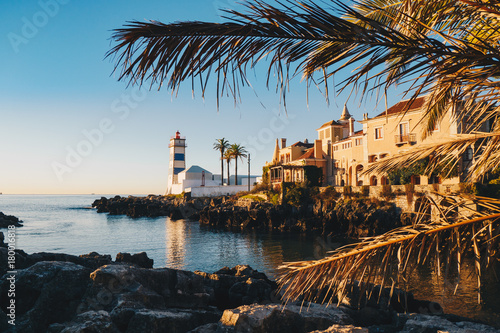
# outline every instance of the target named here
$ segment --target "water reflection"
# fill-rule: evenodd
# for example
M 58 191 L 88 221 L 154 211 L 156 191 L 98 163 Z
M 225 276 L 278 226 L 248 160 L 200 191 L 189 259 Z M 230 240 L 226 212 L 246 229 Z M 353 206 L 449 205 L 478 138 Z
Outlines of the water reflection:
M 419 267 L 412 275 L 409 281 L 409 291 L 413 292 L 417 298 L 429 300 L 440 303 L 446 313 L 451 313 L 477 319 L 491 323 L 500 323 L 500 301 L 497 296 L 500 295 L 500 285 L 496 278 L 500 271 L 498 267 L 484 271 L 481 281 L 482 286 L 480 294 L 478 294 L 478 284 L 474 263 L 472 259 L 466 259 L 461 267 L 460 280 L 457 274 L 449 274 L 445 279 L 443 275 L 439 276 L 431 266 Z M 482 298 L 478 304 L 478 295 Z M 456 283 L 460 281 L 458 288 Z
M 185 228 L 185 223 L 182 221 L 173 221 L 167 218 L 165 222 L 165 240 L 166 266 L 178 269 L 183 269 L 185 265 L 186 249 L 186 238 L 190 239 L 189 238 Z

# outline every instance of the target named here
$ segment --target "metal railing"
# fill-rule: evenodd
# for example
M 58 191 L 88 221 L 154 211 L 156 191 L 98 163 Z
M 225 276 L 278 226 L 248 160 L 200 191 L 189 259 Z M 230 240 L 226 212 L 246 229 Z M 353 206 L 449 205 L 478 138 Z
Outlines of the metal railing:
M 414 133 L 407 133 L 409 134 L 399 135 L 395 135 L 395 142 L 396 144 L 415 143 L 416 141 L 416 134 Z

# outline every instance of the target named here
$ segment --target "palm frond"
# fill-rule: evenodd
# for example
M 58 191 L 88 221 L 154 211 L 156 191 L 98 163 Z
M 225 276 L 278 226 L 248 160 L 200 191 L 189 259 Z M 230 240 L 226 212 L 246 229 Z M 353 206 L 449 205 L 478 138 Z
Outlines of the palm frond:
M 435 260 L 437 273 L 441 275 L 441 264 L 445 263 L 448 271 L 454 261 L 456 269 L 460 274 L 461 259 L 471 251 L 477 260 L 476 273 L 479 277 L 485 265 L 481 263 L 481 256 L 487 257 L 486 263 L 491 264 L 493 258 L 498 258 L 500 254 L 498 250 L 498 234 L 500 230 L 500 200 L 488 198 L 452 197 L 441 195 L 442 199 L 437 212 L 438 217 L 432 223 L 422 222 L 421 218 L 429 208 L 430 200 L 422 206 L 413 225 L 398 228 L 379 236 L 368 238 L 356 244 L 345 246 L 331 252 L 329 256 L 320 260 L 286 263 L 280 267 L 281 273 L 278 282 L 285 301 L 294 301 L 303 296 L 304 300 L 330 304 L 336 302 L 341 303 L 351 286 L 359 284 L 363 288 L 368 289 L 375 284 L 390 286 L 393 282 L 404 283 L 416 266 L 430 262 L 432 256 Z M 471 209 L 472 204 L 478 205 L 478 209 Z
M 246 71 L 265 58 L 268 62 L 267 83 L 275 73 L 277 80 L 277 86 L 284 99 L 290 78 L 301 72 L 304 79 L 312 81 L 315 73 L 322 75 L 324 85 L 329 77 L 350 65 L 363 64 L 341 85 L 361 84 L 364 93 L 372 81 L 374 89 L 383 85 L 387 87 L 405 78 L 422 77 L 424 87 L 428 86 L 438 78 L 451 75 L 448 82 L 463 80 L 477 84 L 500 73 L 498 66 L 499 50 L 487 43 L 471 43 L 461 39 L 452 34 L 448 35 L 426 26 L 425 22 L 401 12 L 412 25 L 426 27 L 425 31 L 416 29 L 412 35 L 405 34 L 400 26 L 366 17 L 338 1 L 332 1 L 332 7 L 322 7 L 310 1 L 301 2 L 285 1 L 280 9 L 259 1 L 246 2 L 246 12 L 228 11 L 227 23 L 186 22 L 167 24 L 156 22 L 132 22 L 123 28 L 116 30 L 113 38 L 118 44 L 108 52 L 108 56 L 117 56 L 115 70 L 121 69 L 120 79 L 128 79 L 130 83 L 142 84 L 147 80 L 160 87 L 164 82 L 175 92 L 181 83 L 189 78 L 198 76 L 203 94 L 211 72 L 217 74 L 218 95 L 228 92 L 236 98 L 240 84 L 246 84 Z M 339 10 L 356 19 L 356 24 L 333 14 Z M 470 79 L 471 70 L 487 69 L 487 73 L 477 72 L 474 81 Z M 444 1 L 428 1 L 426 7 Z M 461 14 L 470 6 L 463 5 Z M 388 68 L 379 68 L 384 64 L 391 64 Z M 455 8 L 455 18 L 461 12 Z M 438 34 L 440 38 L 433 38 L 430 34 Z M 391 18 L 393 23 L 393 14 L 384 14 Z

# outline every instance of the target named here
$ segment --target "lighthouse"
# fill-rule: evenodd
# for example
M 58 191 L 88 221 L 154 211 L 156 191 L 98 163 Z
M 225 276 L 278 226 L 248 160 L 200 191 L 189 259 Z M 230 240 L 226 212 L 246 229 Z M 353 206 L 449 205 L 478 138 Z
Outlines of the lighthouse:
M 186 141 L 185 137 L 181 137 L 179 131 L 177 131 L 174 136 L 171 137 L 169 145 L 170 152 L 169 167 L 168 181 L 167 188 L 167 194 L 172 194 L 172 185 L 179 184 L 178 179 L 178 174 L 183 171 L 186 167 L 185 158 Z

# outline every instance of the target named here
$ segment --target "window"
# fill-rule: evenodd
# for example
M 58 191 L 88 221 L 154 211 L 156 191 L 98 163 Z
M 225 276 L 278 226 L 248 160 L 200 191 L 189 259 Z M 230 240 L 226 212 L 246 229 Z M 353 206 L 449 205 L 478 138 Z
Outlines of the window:
M 466 149 L 463 156 L 464 161 L 472 161 L 473 159 L 473 149 L 469 147 L 469 148 Z
M 362 145 L 362 138 L 357 138 L 359 139 L 355 139 L 355 145 L 358 146 Z
M 347 149 L 351 147 L 352 147 L 352 143 L 350 142 L 342 144 L 342 149 Z
M 383 139 L 383 129 L 382 127 L 378 127 L 376 128 L 375 129 L 375 138 L 376 140 Z

